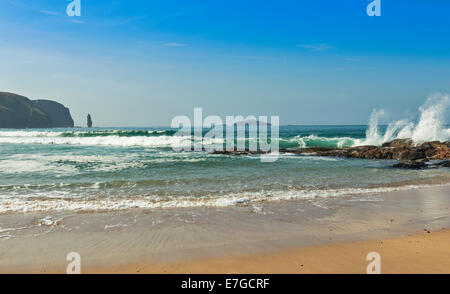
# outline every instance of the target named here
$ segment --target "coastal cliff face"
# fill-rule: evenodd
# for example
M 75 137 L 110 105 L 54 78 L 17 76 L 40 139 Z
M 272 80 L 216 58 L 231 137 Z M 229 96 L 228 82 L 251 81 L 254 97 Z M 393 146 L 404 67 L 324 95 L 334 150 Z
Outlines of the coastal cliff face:
M 44 128 L 51 127 L 52 122 L 49 116 L 42 110 L 35 105 L 32 101 L 25 97 L 10 93 L 0 92 L 0 128 Z
M 59 128 L 74 128 L 74 122 L 70 114 L 70 110 L 63 105 L 57 102 L 49 100 L 36 100 L 33 101 L 35 105 L 46 113 L 50 118 L 52 122 L 52 127 Z
M 72 117 L 69 110 L 59 103 L 47 100 L 32 101 L 26 97 L 11 93 L 4 92 L 0 92 L 0 128 L 41 128 L 64 127 L 72 127 L 74 126 Z

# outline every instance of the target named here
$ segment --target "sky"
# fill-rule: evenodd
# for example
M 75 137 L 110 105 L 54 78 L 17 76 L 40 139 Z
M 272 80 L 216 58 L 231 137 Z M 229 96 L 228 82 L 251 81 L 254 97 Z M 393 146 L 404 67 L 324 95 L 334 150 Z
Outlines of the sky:
M 204 115 L 279 115 L 281 124 L 366 124 L 373 109 L 386 109 L 388 120 L 416 117 L 418 108 L 432 92 L 450 93 L 450 0 L 381 0 L 381 16 L 369 17 L 366 12 L 367 0 L 326 1 L 274 0 L 257 1 L 245 0 L 81 0 L 81 16 L 68 17 L 66 10 L 69 0 L 0 0 L 0 91 L 12 92 L 34 99 L 53 99 L 70 108 L 76 125 L 85 125 L 87 113 L 91 113 L 95 126 L 168 126 L 175 115 L 193 116 L 194 107 L 202 107 Z

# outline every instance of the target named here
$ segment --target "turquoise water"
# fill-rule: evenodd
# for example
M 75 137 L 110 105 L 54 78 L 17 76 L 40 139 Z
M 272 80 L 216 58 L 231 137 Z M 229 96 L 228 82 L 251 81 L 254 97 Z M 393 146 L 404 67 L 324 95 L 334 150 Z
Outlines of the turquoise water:
M 306 155 L 281 155 L 277 161 L 272 163 L 261 162 L 259 156 L 239 156 L 215 155 L 205 152 L 174 152 L 171 146 L 186 146 L 191 144 L 191 139 L 174 135 L 176 130 L 165 128 L 97 128 L 93 129 L 68 129 L 0 130 L 0 213 L 28 211 L 89 210 L 204 206 L 224 206 L 270 200 L 297 199 L 313 199 L 317 197 L 334 197 L 412 188 L 427 184 L 448 183 L 450 176 L 448 169 L 410 170 L 390 169 L 391 161 L 329 158 Z M 281 126 L 280 131 L 280 148 L 313 147 L 319 146 L 334 147 L 350 146 L 364 144 L 367 126 Z

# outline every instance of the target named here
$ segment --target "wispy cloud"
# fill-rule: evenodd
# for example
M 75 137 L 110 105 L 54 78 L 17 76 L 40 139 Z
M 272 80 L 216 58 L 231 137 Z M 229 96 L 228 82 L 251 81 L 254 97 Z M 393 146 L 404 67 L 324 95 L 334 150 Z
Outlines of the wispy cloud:
M 327 44 L 299 44 L 301 45 L 296 45 L 297 47 L 309 50 L 315 52 L 321 52 L 334 48 L 334 47 Z
M 68 21 L 75 24 L 85 24 L 85 21 L 79 20 L 72 17 L 68 20 Z
M 273 61 L 280 60 L 280 58 L 276 57 L 267 56 L 251 55 L 220 55 L 223 56 L 241 59 L 256 60 L 269 61 Z
M 361 60 L 358 58 L 354 58 L 348 57 L 343 59 L 346 61 L 353 62 L 358 62 Z
M 162 45 L 169 47 L 184 47 L 188 45 L 186 44 L 174 42 L 167 42 L 169 43 L 165 43 Z
M 44 10 L 40 10 L 40 14 L 41 13 L 49 15 L 59 15 L 59 13 L 55 11 L 48 10 L 42 9 Z

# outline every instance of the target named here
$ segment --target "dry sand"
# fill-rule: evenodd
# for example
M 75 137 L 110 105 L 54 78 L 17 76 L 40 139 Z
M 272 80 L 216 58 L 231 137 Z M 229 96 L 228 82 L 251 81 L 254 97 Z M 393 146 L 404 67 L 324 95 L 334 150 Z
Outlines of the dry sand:
M 249 255 L 241 255 L 222 258 L 215 258 L 192 260 L 175 263 L 157 263 L 147 262 L 104 268 L 85 268 L 83 273 L 209 273 L 242 274 L 249 273 L 264 274 L 268 273 L 277 274 L 305 274 L 318 273 L 322 274 L 335 273 L 350 273 L 359 274 L 366 273 L 366 268 L 369 263 L 366 259 L 368 252 L 378 252 L 381 257 L 381 272 L 386 274 L 417 273 L 450 273 L 450 230 L 444 230 L 436 232 L 425 232 L 421 234 L 407 237 L 382 240 L 335 244 L 293 249 L 269 253 Z

